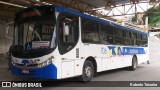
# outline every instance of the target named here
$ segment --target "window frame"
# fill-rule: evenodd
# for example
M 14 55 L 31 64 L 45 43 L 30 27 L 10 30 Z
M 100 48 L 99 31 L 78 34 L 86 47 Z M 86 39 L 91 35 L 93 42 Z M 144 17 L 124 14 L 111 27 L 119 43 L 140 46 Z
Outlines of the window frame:
M 70 51 L 74 48 L 75 48 L 77 44 L 79 42 L 80 34 L 79 26 L 80 28 L 79 23 L 79 16 L 66 12 L 62 12 L 60 13 L 59 14 L 57 20 L 57 26 L 56 24 L 57 33 L 58 37 L 57 35 L 58 43 L 58 48 L 59 52 L 61 55 L 65 54 Z M 62 49 L 59 48 L 62 46 L 63 46 L 60 41 L 60 27 L 59 29 L 60 23 L 60 19 L 59 21 L 60 17 L 65 16 L 63 15 L 69 16 L 69 15 L 74 17 L 77 18 L 78 21 L 77 22 L 78 27 L 77 36 L 78 34 L 77 39 L 75 43 L 72 44 L 74 44 L 72 48 L 68 50 L 65 50 L 63 53 Z M 75 35 L 75 34 L 74 33 L 74 35 Z M 68 46 L 68 48 L 69 48 L 69 47 Z M 63 47 L 63 49 L 64 49 L 64 48 Z
M 82 17 L 81 18 L 81 39 L 82 43 L 95 44 L 101 44 L 100 37 L 100 28 L 99 23 L 93 20 Z M 82 34 L 87 31 L 82 29 L 86 27 L 83 27 L 84 21 L 83 20 L 87 21 L 88 23 L 88 21 L 93 23 L 96 24 L 97 28 L 98 29 L 94 29 L 97 30 L 93 32 L 97 32 L 97 36 L 98 34 L 97 38 L 97 40 L 98 38 L 97 43 L 93 42 L 84 41 L 83 36 L 85 34 Z M 88 30 L 88 32 L 89 32 L 93 30 Z M 84 31 L 85 32 L 83 32 L 83 31 Z M 89 39 L 88 38 L 88 40 L 89 40 Z
M 106 34 L 104 34 L 109 36 L 112 37 L 112 42 L 108 42 L 107 40 L 106 43 L 110 43 L 105 45 L 111 45 L 114 44 L 114 27 L 110 25 L 107 25 L 107 24 L 104 25 L 105 24 L 99 23 L 99 26 L 100 28 L 99 28 L 99 31 L 100 33 L 99 34 L 102 34 L 102 25 L 104 29 L 104 27 L 109 27 L 109 30 L 112 30 L 112 33 L 107 32 L 108 31 L 108 29 L 106 29 Z M 100 37 L 100 42 L 101 42 L 101 44 L 104 44 L 102 38 Z M 105 37 L 108 38 L 108 37 Z M 99 35 L 100 36 L 100 35 Z

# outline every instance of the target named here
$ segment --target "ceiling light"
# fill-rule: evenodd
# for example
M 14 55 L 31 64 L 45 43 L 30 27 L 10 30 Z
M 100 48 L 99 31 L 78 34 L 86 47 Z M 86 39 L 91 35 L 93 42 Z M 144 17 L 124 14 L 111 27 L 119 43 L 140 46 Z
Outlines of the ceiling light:
M 40 2 L 40 0 L 35 0 L 36 2 Z
M 45 4 L 47 2 L 41 2 Z

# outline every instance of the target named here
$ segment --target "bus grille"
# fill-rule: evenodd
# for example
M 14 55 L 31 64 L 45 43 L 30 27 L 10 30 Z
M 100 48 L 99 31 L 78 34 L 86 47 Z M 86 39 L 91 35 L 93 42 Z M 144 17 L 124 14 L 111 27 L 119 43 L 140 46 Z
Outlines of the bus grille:
M 26 65 L 24 64 L 20 64 L 16 63 L 17 66 L 38 66 L 38 64 L 30 64 Z

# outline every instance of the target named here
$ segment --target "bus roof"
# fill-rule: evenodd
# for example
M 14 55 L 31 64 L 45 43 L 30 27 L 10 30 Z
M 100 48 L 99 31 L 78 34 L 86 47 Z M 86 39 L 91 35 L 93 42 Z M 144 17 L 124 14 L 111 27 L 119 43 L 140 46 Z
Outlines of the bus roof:
M 45 5 L 43 6 L 38 6 L 28 7 L 30 8 L 45 7 L 55 8 L 55 11 L 60 12 L 67 12 L 78 16 L 86 18 L 92 20 L 99 22 L 103 24 L 112 25 L 114 27 L 118 27 L 125 30 L 129 30 L 135 32 L 147 35 L 148 33 L 135 28 L 132 28 L 127 26 L 123 26 L 115 22 L 111 21 L 105 19 L 105 20 L 92 16 L 85 14 L 79 12 L 71 9 L 66 8 L 66 7 L 55 5 L 56 6 Z M 22 11 L 21 11 L 17 13 L 16 14 L 16 15 L 24 11 L 23 9 Z
M 107 25 L 109 24 L 115 27 L 118 27 L 125 30 L 129 30 L 135 32 L 147 35 L 147 32 L 142 31 L 135 28 L 132 28 L 127 26 L 123 26 L 115 22 L 107 20 L 104 20 L 96 17 L 81 13 L 77 11 L 63 7 L 64 6 L 55 6 L 56 11 L 61 12 L 66 12 L 71 13 L 78 16 L 90 19 L 96 21 L 100 22 L 104 24 L 108 24 Z

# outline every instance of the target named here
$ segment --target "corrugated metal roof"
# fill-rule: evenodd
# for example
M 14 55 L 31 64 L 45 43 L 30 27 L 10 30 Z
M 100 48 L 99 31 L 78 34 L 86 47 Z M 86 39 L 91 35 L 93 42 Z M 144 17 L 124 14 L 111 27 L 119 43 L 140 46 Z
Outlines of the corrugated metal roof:
M 76 15 L 82 17 L 96 21 L 100 23 L 103 23 L 108 25 L 112 25 L 114 27 L 118 27 L 123 29 L 128 30 L 135 32 L 141 33 L 142 34 L 146 34 L 147 36 L 147 32 L 141 31 L 135 28 L 126 26 L 123 26 L 117 23 L 109 21 L 110 20 L 105 20 L 90 16 L 90 15 L 83 14 L 70 9 L 65 8 L 60 6 L 55 6 L 55 8 L 56 10 L 62 12 L 60 11 L 67 12 L 68 12 Z
M 129 4 L 133 4 L 134 2 L 139 3 L 146 3 L 150 1 L 151 0 L 79 0 L 82 1 L 86 2 L 92 5 L 97 7 L 97 8 L 106 6 L 107 4 L 116 5 Z

